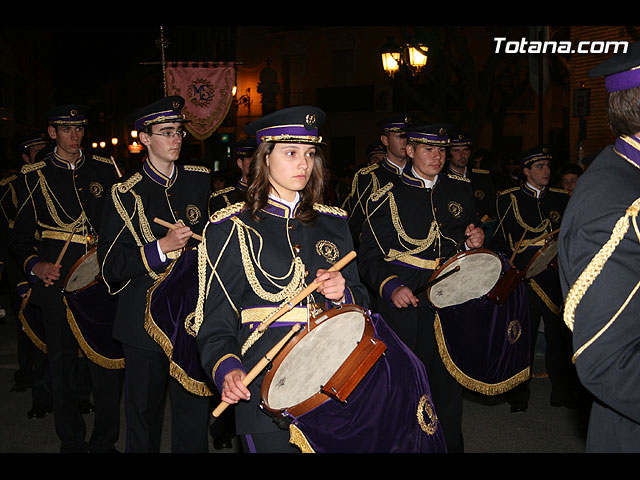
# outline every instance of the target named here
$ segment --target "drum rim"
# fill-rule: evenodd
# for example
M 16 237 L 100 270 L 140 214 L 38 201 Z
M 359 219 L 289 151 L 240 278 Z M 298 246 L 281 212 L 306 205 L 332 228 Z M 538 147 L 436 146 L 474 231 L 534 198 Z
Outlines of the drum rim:
M 503 260 L 498 253 L 492 250 L 485 248 L 481 247 L 470 250 L 466 250 L 458 253 L 452 256 L 444 263 L 433 272 L 428 281 L 431 282 L 438 278 L 439 274 L 445 270 L 451 264 L 461 258 L 475 254 L 481 253 L 490 255 L 496 258 L 500 263 L 502 269 L 503 267 Z M 435 286 L 431 285 L 426 289 L 426 296 L 430 303 L 433 305 L 430 299 L 431 290 Z
M 63 284 L 63 291 L 67 293 L 71 293 L 80 292 L 89 288 L 99 282 L 98 281 L 97 278 L 88 284 L 83 287 L 79 289 L 73 290 L 68 290 L 67 285 L 71 277 L 84 261 L 91 256 L 96 255 L 97 257 L 97 247 L 95 246 L 90 249 L 83 255 L 76 260 L 70 269 L 65 277 Z M 98 276 L 101 274 L 99 272 Z
M 546 269 L 550 265 L 557 254 L 552 257 L 551 261 L 547 263 L 546 267 L 539 272 L 535 275 L 529 275 L 529 271 L 534 262 L 552 245 L 558 245 L 559 238 L 557 233 L 548 238 L 544 245 L 534 254 L 527 264 L 527 266 L 524 271 L 524 277 L 529 279 L 534 277 Z
M 310 328 L 304 328 L 288 342 L 273 360 L 271 368 L 266 373 L 261 385 L 260 398 L 260 404 L 263 409 L 272 414 L 283 417 L 288 414 L 294 417 L 297 417 L 314 409 L 331 398 L 331 397 L 320 391 L 303 401 L 289 407 L 278 409 L 269 406 L 266 397 L 276 372 L 284 359 L 293 348 L 314 329 L 341 313 L 348 311 L 356 311 L 362 314 L 365 321 L 363 333 L 361 340 L 344 362 L 333 375 L 336 375 L 348 362 L 352 355 L 367 344 L 366 340 L 374 338 L 374 330 L 369 313 L 363 308 L 354 304 L 347 304 L 325 311 L 313 318 L 321 320 L 323 316 L 327 316 L 327 318 L 316 324 L 309 322 Z

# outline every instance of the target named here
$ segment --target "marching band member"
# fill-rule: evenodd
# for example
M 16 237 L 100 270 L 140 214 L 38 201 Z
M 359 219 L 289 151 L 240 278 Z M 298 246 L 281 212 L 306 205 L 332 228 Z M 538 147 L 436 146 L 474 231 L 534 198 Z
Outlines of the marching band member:
M 449 452 L 463 452 L 461 425 L 462 405 L 462 387 L 447 370 L 439 354 L 434 329 L 434 314 L 424 298 L 419 299 L 417 291 L 426 284 L 441 260 L 456 253 L 457 245 L 473 248 L 482 246 L 484 235 L 482 229 L 473 225 L 477 220 L 470 182 L 460 177 L 442 173 L 449 139 L 445 128 L 437 125 L 415 125 L 406 127 L 407 143 L 406 149 L 411 161 L 411 173 L 404 172 L 399 183 L 386 183 L 371 194 L 365 208 L 365 216 L 360 247 L 360 272 L 364 281 L 378 294 L 377 308 L 388 324 L 425 365 L 437 414 L 441 422 Z
M 206 269 L 200 278 L 201 313 L 196 316 L 199 330 L 197 340 L 204 370 L 210 373 L 225 402 L 235 404 L 237 429 L 245 452 L 298 452 L 289 442 L 289 432 L 279 427 L 270 416 L 258 408 L 262 375 L 246 387 L 242 381 L 250 369 L 287 333 L 292 322 L 305 323 L 316 310 L 344 303 L 354 303 L 367 307 L 367 292 L 359 280 L 357 269 L 353 262 L 340 271 L 328 272 L 333 263 L 354 249 L 344 210 L 320 204 L 324 161 L 318 129 L 325 119 L 324 111 L 314 107 L 300 106 L 284 109 L 265 116 L 245 127 L 245 133 L 256 137 L 257 149 L 252 160 L 245 200 L 218 211 L 209 220 L 199 254 Z M 266 316 L 314 281 L 323 283 L 299 306 L 293 308 L 267 328 L 256 341 L 247 342 L 255 328 Z
M 98 245 L 98 254 L 103 278 L 111 293 L 119 295 L 113 335 L 123 346 L 125 362 L 125 400 L 127 421 L 126 452 L 159 452 L 166 389 L 169 388 L 172 414 L 172 452 L 208 452 L 209 398 L 189 391 L 176 379 L 170 376 L 170 362 L 160 344 L 145 327 L 147 300 L 147 291 L 184 249 L 194 247 L 197 243 L 191 234 L 201 232 L 205 221 L 210 191 L 210 174 L 206 167 L 178 164 L 185 131 L 184 124 L 187 120 L 181 111 L 185 99 L 171 95 L 138 110 L 133 116 L 134 124 L 147 151 L 147 156 L 142 166 L 126 175 L 108 191 L 102 226 L 103 234 Z M 170 222 L 175 228 L 168 228 L 154 222 L 155 218 Z
M 86 107 L 79 105 L 62 105 L 51 110 L 48 116 L 48 135 L 55 141 L 55 148 L 39 161 L 22 167 L 20 183 L 19 208 L 10 237 L 10 250 L 22 266 L 31 286 L 29 301 L 40 308 L 45 332 L 47 353 L 52 386 L 53 409 L 56 431 L 61 441 L 61 452 L 103 452 L 112 451 L 119 435 L 122 368 L 105 367 L 94 361 L 89 362 L 94 398 L 96 406 L 94 428 L 88 444 L 85 440 L 86 426 L 78 408 L 80 397 L 76 378 L 80 344 L 84 348 L 70 325 L 62 291 L 64 279 L 74 263 L 95 245 L 99 234 L 102 206 L 116 175 L 110 160 L 84 153 L 81 146 L 88 120 Z M 69 244 L 59 264 L 57 260 L 69 238 Z

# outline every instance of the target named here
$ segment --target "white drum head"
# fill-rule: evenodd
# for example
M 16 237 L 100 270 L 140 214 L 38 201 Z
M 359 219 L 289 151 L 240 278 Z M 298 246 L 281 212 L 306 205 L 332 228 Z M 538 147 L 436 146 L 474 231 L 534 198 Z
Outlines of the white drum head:
M 525 274 L 525 278 L 531 278 L 536 276 L 547 268 L 557 255 L 558 251 L 558 243 L 557 238 L 550 241 L 540 250 L 535 255 L 528 266 Z
M 96 250 L 94 250 L 89 252 L 85 258 L 70 274 L 64 287 L 64 291 L 73 292 L 79 290 L 87 286 L 94 281 L 100 273 Z
M 462 254 L 439 273 L 437 278 L 458 266 L 460 267 L 459 271 L 454 273 L 440 281 L 431 287 L 429 293 L 429 301 L 437 308 L 443 308 L 464 303 L 469 300 L 479 298 L 488 293 L 497 284 L 502 272 L 502 262 L 498 256 L 492 253 L 482 252 L 470 252 Z
M 363 337 L 365 326 L 365 317 L 359 312 L 347 311 L 332 317 L 316 327 L 303 337 L 290 351 L 279 366 L 272 379 L 265 400 L 269 408 L 281 410 L 298 404 L 318 393 L 345 361 Z

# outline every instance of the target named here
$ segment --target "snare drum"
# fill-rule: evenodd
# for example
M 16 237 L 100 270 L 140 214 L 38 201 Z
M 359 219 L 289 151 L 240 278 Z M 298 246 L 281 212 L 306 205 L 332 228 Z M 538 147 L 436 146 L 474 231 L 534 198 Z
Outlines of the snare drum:
M 112 369 L 119 369 L 124 368 L 124 356 L 121 345 L 112 336 L 113 326 L 115 319 L 117 304 L 117 297 L 109 294 L 107 287 L 100 279 L 100 272 L 96 248 L 94 247 L 76 261 L 65 278 L 63 289 L 63 299 L 67 309 L 67 317 L 72 330 L 82 350 L 89 360 L 105 368 Z
M 440 354 L 449 373 L 466 388 L 487 395 L 496 395 L 509 390 L 528 379 L 530 375 L 530 355 L 528 303 L 520 273 L 512 267 L 504 256 L 488 250 L 480 249 L 461 253 L 453 257 L 431 276 L 437 282 L 428 289 L 429 300 L 436 310 L 435 330 Z M 447 272 L 452 272 L 459 267 L 458 271 L 447 276 Z
M 524 278 L 531 279 L 544 271 L 556 261 L 558 250 L 558 236 L 555 234 L 547 239 L 544 246 L 539 249 L 530 260 L 525 270 Z
M 71 268 L 65 278 L 63 289 L 66 292 L 74 292 L 79 291 L 92 285 L 98 281 L 100 272 L 97 255 L 97 249 L 94 247 L 77 260 Z
M 427 297 L 432 305 L 439 309 L 462 304 L 473 299 L 481 298 L 492 290 L 501 278 L 503 271 L 503 262 L 499 255 L 492 251 L 485 249 L 476 249 L 459 253 L 452 257 L 433 273 L 429 281 L 430 285 L 427 289 Z
M 303 452 L 333 453 L 400 452 L 446 452 L 444 437 L 433 405 L 424 366 L 398 338 L 379 315 L 370 313 L 355 305 L 343 305 L 311 319 L 308 326 L 295 336 L 276 357 L 261 386 L 261 407 L 267 414 L 290 421 L 291 442 L 300 447 Z

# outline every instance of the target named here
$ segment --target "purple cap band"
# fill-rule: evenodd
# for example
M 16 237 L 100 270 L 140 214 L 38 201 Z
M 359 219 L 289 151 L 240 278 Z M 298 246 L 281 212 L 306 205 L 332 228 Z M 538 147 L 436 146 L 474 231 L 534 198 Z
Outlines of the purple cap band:
M 624 90 L 640 86 L 640 68 L 628 70 L 607 76 L 605 79 L 605 86 L 608 92 L 612 92 Z
M 276 141 L 285 142 L 288 140 L 297 142 L 314 143 L 318 143 L 322 140 L 318 135 L 318 129 L 314 128 L 310 130 L 301 125 L 283 125 L 279 126 L 274 126 L 265 128 L 256 132 L 256 138 L 257 144 L 266 141 Z

